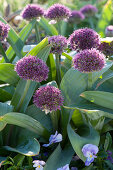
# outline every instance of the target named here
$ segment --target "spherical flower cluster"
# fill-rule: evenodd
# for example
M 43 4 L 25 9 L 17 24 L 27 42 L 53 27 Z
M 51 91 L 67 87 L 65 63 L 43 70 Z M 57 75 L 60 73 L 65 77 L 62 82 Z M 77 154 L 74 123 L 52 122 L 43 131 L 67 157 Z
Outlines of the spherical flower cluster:
M 67 48 L 67 39 L 63 36 L 59 35 L 57 36 L 53 36 L 48 38 L 49 44 L 53 45 L 52 46 L 51 49 L 51 53 L 56 54 L 57 53 L 58 54 L 62 54 L 63 51 L 65 51 L 63 50 Z
M 94 6 L 89 4 L 87 5 L 86 5 L 79 10 L 86 16 L 84 17 L 90 17 L 94 15 L 98 12 L 98 9 Z
M 9 24 L 4 24 L 4 23 L 0 21 L 0 41 L 3 41 L 7 36 L 8 38 L 8 34 L 10 27 L 7 25 Z
M 72 22 L 77 24 L 81 22 L 83 19 L 84 21 L 85 16 L 83 15 L 81 11 L 77 11 L 75 10 L 71 12 L 71 16 L 69 18 L 69 22 Z
M 21 15 L 24 19 L 29 20 L 35 18 L 37 18 L 43 16 L 44 12 L 43 7 L 42 9 L 39 5 L 33 4 L 28 4 L 24 9 L 21 14 Z
M 28 80 L 36 81 L 37 82 L 41 82 L 45 80 L 47 80 L 48 76 L 49 69 L 48 68 L 46 64 L 45 62 L 44 64 L 44 61 L 38 58 L 37 58 L 34 56 L 28 55 L 30 56 L 25 57 L 21 59 L 16 63 L 15 70 L 19 76 L 20 77 L 23 79 Z
M 69 42 L 71 49 L 75 50 L 79 50 L 77 51 L 87 49 L 96 48 L 98 47 L 100 43 L 100 39 L 98 33 L 92 29 L 88 28 L 83 28 L 85 29 L 80 29 L 76 30 L 71 34 L 69 38 Z
M 61 4 L 54 4 L 54 5 L 50 7 L 47 11 L 45 15 L 45 17 L 51 20 L 57 20 L 55 21 L 66 19 L 70 17 L 71 13 L 70 9 L 65 6 Z
M 82 72 L 86 73 L 90 72 L 97 71 L 101 70 L 105 65 L 105 58 L 104 54 L 99 51 L 95 49 L 87 49 L 85 50 L 84 50 L 79 53 L 77 53 L 73 59 L 73 67 L 79 71 Z
M 106 37 L 113 37 L 113 25 L 108 25 L 110 26 L 106 27 L 105 31 Z
M 36 92 L 34 95 L 34 101 L 33 99 L 34 104 L 42 110 L 45 111 L 46 114 L 50 112 L 55 111 L 58 109 L 60 110 L 60 106 L 64 105 L 63 104 L 63 98 L 61 94 L 61 91 L 57 88 L 53 86 L 48 85 L 46 86 L 40 87 Z
M 107 56 L 112 56 L 113 54 L 113 41 L 109 43 L 105 42 L 102 42 L 99 46 L 98 50 L 105 54 Z

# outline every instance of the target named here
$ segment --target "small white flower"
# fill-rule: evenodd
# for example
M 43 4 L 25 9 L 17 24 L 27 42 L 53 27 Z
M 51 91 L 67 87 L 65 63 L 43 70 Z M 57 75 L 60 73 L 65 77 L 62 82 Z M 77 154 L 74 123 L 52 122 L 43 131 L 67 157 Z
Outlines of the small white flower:
M 33 163 L 34 163 L 33 168 L 34 166 L 35 170 L 43 170 L 43 165 L 44 167 L 45 163 L 46 162 L 38 160 L 34 160 Z
M 58 22 L 56 20 L 53 20 L 49 21 L 49 24 L 56 24 Z

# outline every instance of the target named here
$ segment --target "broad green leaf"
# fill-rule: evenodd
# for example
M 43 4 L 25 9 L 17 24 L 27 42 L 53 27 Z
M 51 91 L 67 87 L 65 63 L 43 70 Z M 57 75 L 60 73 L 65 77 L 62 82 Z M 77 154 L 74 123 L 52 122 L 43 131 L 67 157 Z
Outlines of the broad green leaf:
M 44 111 L 42 111 L 34 105 L 31 105 L 30 107 L 29 105 L 25 113 L 26 115 L 30 116 L 36 120 L 41 123 L 41 125 L 47 129 L 48 131 L 52 133 L 53 129 L 51 120 L 49 114 L 46 115 Z M 29 130 L 25 129 L 21 129 L 20 127 L 16 127 L 16 128 L 15 132 L 14 130 L 15 136 L 13 134 L 13 139 L 16 140 L 20 141 L 25 139 L 29 137 L 30 138 L 35 137 L 33 138 L 38 138 L 38 139 L 40 138 L 39 135 L 33 132 L 30 132 L 29 134 Z M 40 141 L 46 142 L 45 140 L 41 138 Z M 15 137 L 18 136 L 18 138 Z
M 1 103 L 0 101 L 0 116 L 2 116 L 8 112 L 10 112 L 14 109 L 13 108 L 12 106 L 5 103 Z M 3 130 L 6 125 L 6 123 L 5 122 L 1 122 L 0 120 L 0 131 Z
M 66 164 L 70 164 L 70 163 L 72 159 L 73 154 L 74 156 L 74 151 L 71 145 L 69 144 L 67 144 L 63 150 L 61 149 L 60 144 L 59 144 L 55 150 L 51 155 L 47 161 L 45 167 L 44 165 L 44 170 L 54 170 L 52 169 L 57 170 L 59 168 L 60 168 L 66 165 Z
M 110 150 L 112 145 L 112 138 L 109 132 L 107 132 L 105 141 L 104 146 L 105 151 Z
M 112 18 L 112 11 L 113 1 L 112 0 L 108 0 L 103 8 L 102 12 L 101 17 L 98 22 L 97 25 L 97 29 L 102 37 L 104 36 L 104 33 L 105 29 L 109 24 Z
M 2 89 L 9 93 L 11 96 L 14 94 L 15 88 L 14 86 L 7 84 L 1 84 L 0 87 Z
M 36 45 L 25 45 L 23 48 L 23 52 L 27 52 L 31 51 L 35 46 L 36 48 Z
M 37 82 L 32 81 L 28 80 L 28 81 L 21 79 L 20 80 L 16 88 L 15 92 L 11 101 L 11 103 L 14 107 L 14 110 L 17 111 L 21 112 L 25 112 L 26 109 L 28 105 L 35 90 L 37 85 Z
M 47 61 L 47 64 L 49 68 L 49 72 L 50 70 L 49 75 L 49 80 L 51 81 L 56 79 L 56 67 L 54 58 L 52 52 L 51 55 L 50 53 Z
M 46 62 L 49 55 L 51 49 L 51 45 L 49 45 L 45 46 L 42 50 L 39 51 L 37 57 L 41 59 Z
M 21 51 L 24 45 L 23 41 L 21 40 L 17 34 L 13 29 L 10 25 L 10 29 L 8 35 L 8 39 L 7 37 L 8 41 L 12 47 L 16 54 L 19 58 L 22 58 L 22 54 Z M 5 23 L 7 24 L 7 23 L 4 19 L 0 17 L 0 20 Z M 8 57 L 7 53 L 6 54 Z
M 110 68 L 113 64 L 113 62 L 111 61 L 106 61 L 106 65 L 105 66 L 101 71 L 95 72 L 92 73 L 92 83 L 94 84 L 97 79 Z
M 72 61 L 72 57 L 68 54 L 64 52 L 61 54 L 64 56 L 71 61 Z
M 87 129 L 89 133 L 87 134 L 84 130 L 86 129 L 84 128 L 83 127 L 82 131 L 83 136 L 82 134 L 81 136 L 76 133 L 71 127 L 69 123 L 68 125 L 68 129 L 67 127 L 68 133 L 68 135 L 73 148 L 76 153 L 79 157 L 81 159 L 85 162 L 86 158 L 84 156 L 82 152 L 82 147 L 86 144 L 93 144 L 98 146 L 99 144 L 99 142 L 100 138 L 98 133 L 90 126 L 89 127 L 88 129 Z
M 100 117 L 104 116 L 105 117 L 112 119 L 113 119 L 113 109 L 109 109 L 95 104 L 95 103 L 90 102 L 84 99 L 82 100 L 78 103 L 73 104 L 69 106 L 63 106 L 64 108 L 69 109 L 81 109 L 79 110 L 85 112 L 85 110 L 88 114 L 91 113 L 95 114 L 97 116 L 98 115 Z M 98 112 L 96 113 L 94 112 Z M 99 112 L 99 115 L 98 113 Z M 93 116 L 92 117 L 93 119 Z
M 58 33 L 55 27 L 51 24 L 49 24 L 47 19 L 43 18 L 42 17 L 39 23 L 39 25 L 43 27 L 47 33 L 47 34 L 52 35 L 58 35 Z
M 113 93 L 113 78 L 111 78 L 109 79 L 104 82 L 99 86 L 97 86 L 96 90 L 101 91 L 103 91 Z M 98 80 L 97 83 L 98 85 Z
M 14 160 L 14 164 L 18 166 L 22 166 L 23 162 L 25 158 L 25 156 L 21 154 L 17 154 L 13 159 Z
M 84 122 L 83 121 L 82 115 L 80 110 L 79 109 L 75 109 L 73 112 L 72 116 L 72 120 L 75 126 L 79 127 L 79 126 L 83 125 Z
M 32 20 L 32 21 L 28 23 L 30 24 L 28 24 L 23 28 L 19 34 L 20 38 L 24 43 L 22 44 L 21 49 L 21 51 L 23 47 L 26 40 L 34 27 L 36 22 L 36 20 Z M 15 52 L 12 48 L 11 45 L 6 52 L 6 55 L 8 56 L 8 60 L 9 58 L 12 62 L 13 61 Z M 2 62 L 3 64 L 4 60 L 3 58 L 0 62 Z
M 0 101 L 0 116 L 2 116 L 7 113 L 12 111 L 13 110 L 13 106 L 9 105 L 5 103 L 1 103 Z
M 86 90 L 87 86 L 87 74 L 83 73 L 82 73 L 78 71 L 73 68 L 72 68 L 68 71 L 67 71 L 63 78 L 61 82 L 60 87 L 62 91 L 62 93 L 64 97 L 65 105 L 70 105 L 79 101 L 80 100 L 82 100 L 79 97 L 79 96 L 82 92 Z
M 93 127 L 98 131 L 100 132 L 102 129 L 104 125 L 105 118 L 105 114 L 107 113 L 97 110 L 87 110 L 83 109 L 85 110 L 80 110 L 82 114 L 83 120 L 84 120 L 86 124 L 90 122 Z
M 40 149 L 40 145 L 38 141 L 34 138 L 35 139 L 32 138 L 30 139 L 29 139 L 20 144 L 13 148 L 13 147 L 8 146 L 4 146 L 5 149 L 9 151 L 16 152 L 26 156 L 34 156 L 39 154 Z
M 36 19 L 31 20 L 20 32 L 19 35 L 21 40 L 25 43 L 26 40 L 30 34 L 36 23 Z
M 13 85 L 17 83 L 19 79 L 18 75 L 17 74 L 15 70 L 14 72 L 14 65 L 9 63 L 0 63 L 0 80 L 5 82 L 6 83 L 12 84 Z
M 51 135 L 50 134 L 47 130 L 47 129 L 42 126 L 41 123 L 29 116 L 21 113 L 13 112 L 11 112 L 6 114 L 2 116 L 1 115 L 0 121 L 4 123 L 15 125 L 25 128 L 33 132 L 34 132 L 39 135 L 44 137 L 45 139 L 49 139 L 47 138 Z
M 62 78 L 66 73 L 72 66 L 72 61 L 67 58 L 65 58 L 61 63 L 61 72 Z
M 10 61 L 8 59 L 4 49 L 0 40 L 0 54 L 3 56 L 6 63 L 10 63 Z
M 102 78 L 99 78 L 101 79 L 97 82 L 96 89 L 102 84 L 106 81 L 112 78 L 113 78 L 113 71 L 109 69 L 109 70 L 105 72 L 102 76 Z
M 46 61 L 48 56 L 49 56 L 50 51 L 51 49 L 51 45 L 48 45 L 46 46 L 38 52 L 38 58 L 40 58 Z M 34 47 L 35 49 L 36 45 L 28 45 L 24 47 L 23 51 L 25 52 L 29 52 L 34 49 L 35 51 Z M 28 55 L 28 54 L 27 53 L 27 55 Z M 35 55 L 36 55 L 36 54 L 35 53 Z
M 80 96 L 86 99 L 91 102 L 104 107 L 111 109 L 113 109 L 113 94 L 108 92 L 98 91 L 86 91 L 84 92 L 80 95 Z
M 51 132 L 52 130 L 52 126 L 50 117 L 47 113 L 47 116 L 44 111 L 43 111 L 38 108 L 33 104 L 34 105 L 29 106 L 26 111 L 25 114 L 26 114 L 30 116 L 32 116 L 32 118 L 33 118 L 40 122 L 47 130 Z
M 12 96 L 12 95 L 3 89 L 0 88 L 0 100 L 1 102 L 5 102 L 9 100 L 11 100 Z
M 27 55 L 27 56 L 30 55 L 37 56 L 40 51 L 45 47 L 48 45 L 48 38 L 44 38 L 41 42 L 30 51 Z

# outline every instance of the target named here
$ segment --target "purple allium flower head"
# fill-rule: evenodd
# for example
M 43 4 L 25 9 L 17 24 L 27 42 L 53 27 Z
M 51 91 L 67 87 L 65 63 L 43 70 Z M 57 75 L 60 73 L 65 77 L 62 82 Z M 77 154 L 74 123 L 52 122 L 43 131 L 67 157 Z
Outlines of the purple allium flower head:
M 69 170 L 69 164 L 66 164 L 66 165 L 62 167 L 57 169 L 58 170 Z
M 33 168 L 34 166 L 35 170 L 43 170 L 43 165 L 44 167 L 45 163 L 46 162 L 38 160 L 34 160 L 33 163 L 34 163 Z
M 97 154 L 99 150 L 97 146 L 92 144 L 87 144 L 83 146 L 82 151 L 84 155 L 87 159 L 86 160 L 85 165 L 88 166 L 95 160 L 93 159 L 97 157 L 96 154 Z
M 65 51 L 63 50 L 67 48 L 67 40 L 64 36 L 60 35 L 56 35 L 58 36 L 52 36 L 48 38 L 49 44 L 51 44 L 52 45 L 51 50 L 50 52 L 54 54 L 58 53 L 56 54 L 62 54 L 63 51 Z
M 44 147 L 47 147 L 54 143 L 57 143 L 62 141 L 62 136 L 59 132 L 59 135 L 57 131 L 56 130 L 55 135 L 51 135 L 49 139 L 49 144 L 43 144 Z
M 4 24 L 4 23 L 0 21 L 0 41 L 4 40 L 7 36 L 8 38 L 8 33 L 10 29 L 11 28 L 7 25 L 9 24 Z
M 51 20 L 56 20 L 57 21 L 65 19 L 68 19 L 70 17 L 71 13 L 70 9 L 65 6 L 61 4 L 55 4 L 53 5 L 49 8 L 45 14 L 45 17 Z
M 108 156 L 106 160 L 108 160 L 112 163 L 113 163 L 112 152 L 108 150 L 108 152 L 107 150 Z
M 84 21 L 85 16 L 83 15 L 81 11 L 77 11 L 75 10 L 71 12 L 71 17 L 70 15 L 69 20 L 70 24 L 72 22 L 77 24 L 81 22 L 83 19 Z
M 25 57 L 21 59 L 16 63 L 15 70 L 19 76 L 20 77 L 26 80 L 30 80 L 38 82 L 43 82 L 41 81 L 47 80 L 48 76 L 49 69 L 48 68 L 45 62 L 41 59 L 37 58 L 34 56 L 28 55 L 30 56 Z
M 84 29 L 79 29 L 74 31 L 70 36 L 68 40 L 70 45 L 71 49 L 75 50 L 79 50 L 77 51 L 86 49 L 97 48 L 99 46 L 100 42 L 100 38 L 97 32 L 92 29 L 88 28 L 82 28 Z
M 34 18 L 38 18 L 42 16 L 43 16 L 44 12 L 43 7 L 42 9 L 39 5 L 35 4 L 28 4 L 23 10 L 21 14 L 21 15 L 24 19 L 29 20 Z
M 102 69 L 105 65 L 105 58 L 104 54 L 99 51 L 95 49 L 87 49 L 85 50 L 84 50 L 79 53 L 77 53 L 73 59 L 73 67 L 79 71 L 82 72 L 86 73 L 91 72 L 98 71 Z
M 98 9 L 94 6 L 89 4 L 87 5 L 86 5 L 79 10 L 86 16 L 84 17 L 90 17 L 94 15 L 98 12 Z
M 112 56 L 113 54 L 113 40 L 111 43 L 103 42 L 100 44 L 98 50 L 102 51 L 102 53 L 103 53 L 107 56 Z
M 106 37 L 113 37 L 113 25 L 108 25 L 110 26 L 106 27 L 105 32 Z
M 55 111 L 58 109 L 60 110 L 60 106 L 64 105 L 63 104 L 63 98 L 61 94 L 61 91 L 57 88 L 53 86 L 49 85 L 48 85 L 44 87 L 40 87 L 36 92 L 34 95 L 34 99 L 33 101 L 35 105 L 44 111 L 45 111 L 46 114 L 50 112 Z

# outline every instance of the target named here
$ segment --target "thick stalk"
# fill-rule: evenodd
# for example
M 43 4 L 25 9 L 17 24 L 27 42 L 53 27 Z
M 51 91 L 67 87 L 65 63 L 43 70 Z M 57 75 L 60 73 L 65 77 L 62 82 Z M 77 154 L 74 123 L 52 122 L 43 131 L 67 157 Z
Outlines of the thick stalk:
M 90 73 L 88 73 L 88 90 L 91 90 L 92 88 L 92 72 Z
M 35 26 L 36 38 L 38 44 L 40 41 L 39 26 L 37 20 Z
M 16 109 L 17 112 L 19 112 L 19 110 L 20 110 L 26 96 L 31 82 L 31 80 L 27 80 L 24 90 L 24 93 L 22 95 L 20 100 Z
M 93 18 L 91 17 L 89 17 L 89 22 L 92 29 L 94 29 Z
M 73 26 L 73 30 L 77 30 L 77 24 L 74 24 Z
M 50 113 L 50 115 L 51 119 L 54 130 L 54 131 L 58 130 L 58 121 L 57 112 L 53 111 Z
M 10 62 L 6 55 L 3 47 L 1 41 L 0 44 L 0 51 L 5 60 L 6 63 L 10 63 Z
M 61 76 L 60 63 L 60 55 L 58 54 L 54 55 L 56 56 L 56 80 L 59 88 L 61 80 Z
M 58 34 L 61 35 L 61 21 L 58 21 L 57 24 L 58 30 Z

